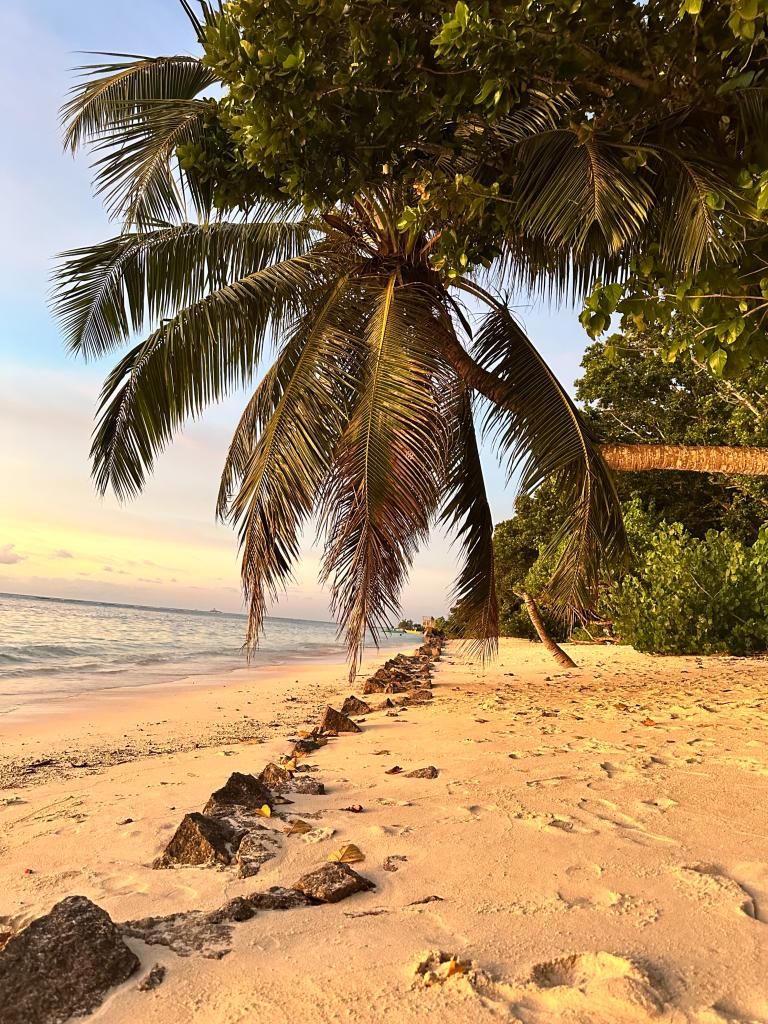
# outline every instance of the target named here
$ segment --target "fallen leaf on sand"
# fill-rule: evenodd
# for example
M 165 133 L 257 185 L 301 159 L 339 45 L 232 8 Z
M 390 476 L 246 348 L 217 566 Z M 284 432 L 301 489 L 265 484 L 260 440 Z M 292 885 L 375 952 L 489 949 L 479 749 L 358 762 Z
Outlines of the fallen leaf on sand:
M 650 718 L 647 718 L 643 720 L 641 724 L 644 726 L 654 726 L 657 724 L 654 720 Z
M 373 756 L 380 756 L 384 755 L 385 756 L 390 754 L 389 750 L 383 749 L 385 750 L 378 750 L 373 752 Z
M 268 804 L 264 804 L 264 805 L 256 810 L 256 814 L 260 816 L 267 817 L 271 817 L 272 813 L 272 809 Z
M 348 844 L 328 855 L 327 860 L 333 862 L 348 864 L 364 861 L 365 857 L 361 850 L 355 844 Z
M 362 805 L 358 804 L 354 804 L 340 809 L 343 811 L 355 813 L 362 813 L 363 809 Z
M 440 897 L 436 895 L 431 895 L 412 902 L 407 905 L 410 906 L 417 906 L 427 904 L 431 902 L 444 901 L 444 898 Z
M 392 775 L 401 773 L 403 770 L 401 767 L 396 765 L 386 771 L 385 774 Z
M 312 826 L 304 820 L 298 819 L 291 823 L 285 834 L 287 835 L 304 834 L 312 830 Z

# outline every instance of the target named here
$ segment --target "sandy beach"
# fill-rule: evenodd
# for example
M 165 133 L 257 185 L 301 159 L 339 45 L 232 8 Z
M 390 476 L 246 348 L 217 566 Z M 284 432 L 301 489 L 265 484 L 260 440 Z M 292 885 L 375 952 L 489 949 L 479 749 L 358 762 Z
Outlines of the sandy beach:
M 559 671 L 538 645 L 504 639 L 498 660 L 486 668 L 450 643 L 435 669 L 433 699 L 423 705 L 365 716 L 360 734 L 341 735 L 307 758 L 326 795 L 297 795 L 268 821 L 277 851 L 254 878 L 238 879 L 232 868 L 151 868 L 185 813 L 198 810 L 233 771 L 256 774 L 290 748 L 287 736 L 317 723 L 327 703 L 336 707 L 351 692 L 343 664 L 310 665 L 233 675 L 214 684 L 126 693 L 35 720 L 9 718 L 0 724 L 0 931 L 17 929 L 73 893 L 88 896 L 119 922 L 154 915 L 214 910 L 235 896 L 291 884 L 347 842 L 359 846 L 366 859 L 353 866 L 377 887 L 332 906 L 264 912 L 207 936 L 189 956 L 130 938 L 142 970 L 111 994 L 91 1019 L 111 1024 L 323 1022 L 521 1021 L 525 1024 L 636 1022 L 763 1022 L 768 1020 L 768 660 L 719 658 L 649 658 L 627 648 L 575 647 L 579 671 Z M 148 993 L 137 982 L 156 962 L 168 968 L 163 984 Z M 457 958 L 457 966 L 428 975 L 427 955 L 441 951 Z M 287 822 L 298 817 L 313 825 L 312 835 L 286 835 Z M 406 778 L 408 771 L 434 765 L 437 778 Z M 359 685 L 377 662 L 364 665 Z

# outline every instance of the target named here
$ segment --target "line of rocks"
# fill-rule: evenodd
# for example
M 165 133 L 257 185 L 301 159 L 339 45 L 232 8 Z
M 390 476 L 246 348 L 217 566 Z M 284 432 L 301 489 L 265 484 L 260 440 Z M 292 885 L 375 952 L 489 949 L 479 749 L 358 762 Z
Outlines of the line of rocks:
M 115 924 L 104 910 L 83 896 L 68 896 L 17 933 L 0 937 L 0 1021 L 4 1024 L 64 1024 L 70 1017 L 91 1014 L 111 988 L 128 980 L 139 968 L 140 960 L 125 942 L 125 937 L 166 946 L 181 956 L 198 955 L 216 959 L 227 954 L 233 924 L 251 919 L 260 911 L 286 910 L 335 903 L 356 893 L 373 890 L 376 884 L 342 863 L 326 862 L 285 888 L 279 886 L 234 899 L 212 913 L 194 911 Z M 365 684 L 363 694 L 387 693 L 385 704 L 376 709 L 356 696 L 347 697 L 340 711 L 327 707 L 320 725 L 307 734 L 296 737 L 291 751 L 277 764 L 269 763 L 258 777 L 236 772 L 207 801 L 202 812 L 187 814 L 153 867 L 160 870 L 179 865 L 236 865 L 241 878 L 255 874 L 266 860 L 275 855 L 279 833 L 264 826 L 279 805 L 293 803 L 285 794 L 323 795 L 324 784 L 308 777 L 308 768 L 297 759 L 318 749 L 339 733 L 363 731 L 353 719 L 398 704 L 420 703 L 431 698 L 432 665 L 441 655 L 443 636 L 434 633 L 414 656 L 399 655 L 385 663 Z M 157 963 L 138 984 L 146 992 L 162 983 L 166 969 Z

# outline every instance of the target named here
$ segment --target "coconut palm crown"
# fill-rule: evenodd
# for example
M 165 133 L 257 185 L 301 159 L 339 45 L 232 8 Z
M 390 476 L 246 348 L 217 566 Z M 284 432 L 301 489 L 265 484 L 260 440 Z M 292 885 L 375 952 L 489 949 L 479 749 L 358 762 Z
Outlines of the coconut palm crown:
M 391 620 L 415 553 L 437 521 L 454 531 L 464 558 L 453 592 L 459 621 L 485 652 L 492 652 L 498 632 L 492 541 L 493 525 L 479 456 L 478 426 L 486 431 L 501 461 L 527 491 L 553 476 L 569 498 L 570 514 L 556 542 L 562 553 L 548 593 L 570 613 L 588 609 L 603 567 L 623 563 L 627 544 L 614 488 L 597 446 L 574 406 L 487 277 L 440 274 L 428 255 L 447 224 L 402 216 L 409 197 L 397 182 L 362 191 L 353 201 L 310 215 L 278 197 L 256 203 L 246 212 L 214 210 L 209 187 L 179 165 L 177 150 L 203 138 L 211 105 L 199 95 L 216 82 L 213 72 L 193 57 L 113 57 L 113 62 L 90 67 L 64 110 L 66 144 L 74 151 L 88 144 L 95 151 L 94 186 L 122 227 L 115 238 L 61 255 L 56 271 L 54 304 L 71 350 L 88 359 L 142 339 L 124 354 L 104 383 L 91 452 L 96 485 L 125 499 L 139 492 L 158 455 L 184 423 L 235 388 L 253 388 L 225 458 L 217 515 L 238 525 L 242 551 L 242 580 L 249 611 L 247 642 L 256 644 L 268 603 L 280 594 L 298 557 L 302 531 L 314 519 L 324 542 L 322 581 L 329 583 L 333 613 L 344 631 L 354 671 L 367 633 L 375 638 Z M 259 375 L 268 348 L 273 350 L 270 368 Z M 533 136 L 542 126 L 530 117 L 527 129 Z

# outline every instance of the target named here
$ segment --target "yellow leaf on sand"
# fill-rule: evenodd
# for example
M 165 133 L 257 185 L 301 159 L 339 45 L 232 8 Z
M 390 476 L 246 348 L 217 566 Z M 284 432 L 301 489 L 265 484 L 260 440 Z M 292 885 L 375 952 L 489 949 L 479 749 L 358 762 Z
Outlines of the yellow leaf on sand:
M 347 844 L 329 855 L 327 861 L 349 864 L 363 861 L 365 857 L 361 850 L 355 844 Z
M 305 834 L 310 831 L 311 831 L 312 827 L 308 822 L 298 819 L 293 821 L 286 831 L 286 835 Z
M 256 813 L 260 816 L 271 817 L 272 811 L 268 804 L 264 804 L 261 808 L 257 809 Z

